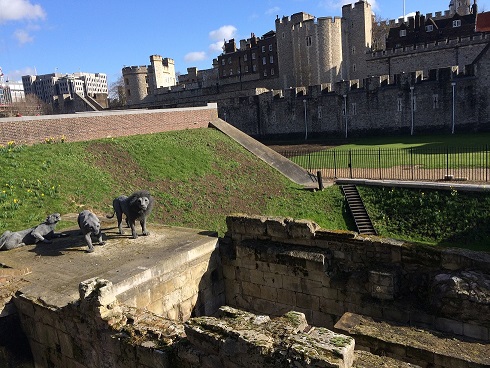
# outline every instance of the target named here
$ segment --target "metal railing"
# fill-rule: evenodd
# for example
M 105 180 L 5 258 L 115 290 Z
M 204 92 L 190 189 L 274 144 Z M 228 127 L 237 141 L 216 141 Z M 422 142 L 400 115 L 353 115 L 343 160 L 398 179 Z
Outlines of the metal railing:
M 393 180 L 435 181 L 446 180 L 455 180 L 475 182 L 487 182 L 489 178 L 489 156 L 488 145 L 483 146 L 463 147 L 412 147 L 404 149 L 377 148 L 367 149 L 331 149 L 313 152 L 306 150 L 293 150 L 277 151 L 312 173 L 320 172 L 324 178 L 343 178 L 366 179 Z

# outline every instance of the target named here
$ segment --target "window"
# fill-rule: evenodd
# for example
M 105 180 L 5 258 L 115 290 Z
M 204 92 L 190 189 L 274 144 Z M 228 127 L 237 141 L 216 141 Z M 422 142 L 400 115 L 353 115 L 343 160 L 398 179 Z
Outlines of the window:
M 228 64 L 231 64 L 232 63 L 232 59 L 230 58 L 228 58 Z
M 312 45 L 312 41 L 311 36 L 307 36 L 306 39 L 306 46 L 310 46 Z
M 229 75 L 231 75 L 229 76 L 233 75 L 233 69 L 230 69 Z
M 433 109 L 438 109 L 439 107 L 439 101 L 438 96 L 439 95 L 435 94 L 433 96 Z
M 262 52 L 265 52 L 265 47 L 263 44 L 262 48 Z
M 354 62 L 353 67 L 353 72 L 356 72 L 357 68 L 356 69 L 356 65 Z
M 286 33 L 282 32 L 282 38 L 285 38 L 285 34 Z
M 246 61 L 248 60 L 248 55 L 246 54 L 244 54 L 243 60 Z
M 351 51 L 353 55 L 355 54 L 356 50 L 355 46 L 353 46 Z
M 400 30 L 400 34 L 399 32 L 400 37 L 405 37 L 406 35 L 406 30 L 402 29 L 404 30 Z
M 273 55 L 270 55 L 269 60 L 270 64 L 273 64 L 274 63 L 274 59 Z
M 432 32 L 433 30 L 433 25 L 426 25 L 425 28 L 426 32 Z
M 356 115 L 357 113 L 357 105 L 356 103 L 352 103 L 351 106 L 351 113 L 352 115 Z
M 263 57 L 263 65 L 266 65 L 267 61 L 266 57 Z
M 129 88 L 127 91 L 127 96 L 131 96 L 131 92 Z
M 460 27 L 461 25 L 461 20 L 457 19 L 459 20 L 453 20 L 453 27 Z
M 318 114 L 317 112 L 318 119 L 321 119 L 322 117 L 322 107 L 320 106 L 318 106 Z
M 239 67 L 237 70 L 237 74 L 241 74 L 241 71 Z
M 402 112 L 403 108 L 403 105 L 402 98 L 398 98 L 397 103 L 397 110 L 398 112 Z
M 269 46 L 269 51 L 273 51 L 273 47 L 271 43 Z
M 249 72 L 249 68 L 247 64 L 245 67 L 245 73 L 248 73 Z
M 270 75 L 274 75 L 275 73 L 274 69 L 271 69 L 270 71 Z
M 256 72 L 257 70 L 256 64 L 254 64 L 253 67 L 253 72 Z
M 267 70 L 264 70 L 263 74 L 265 78 L 266 76 L 267 78 Z
M 125 78 L 125 84 L 128 85 L 129 85 L 129 81 L 128 78 Z
M 256 56 L 255 53 L 252 53 L 252 60 L 255 60 Z

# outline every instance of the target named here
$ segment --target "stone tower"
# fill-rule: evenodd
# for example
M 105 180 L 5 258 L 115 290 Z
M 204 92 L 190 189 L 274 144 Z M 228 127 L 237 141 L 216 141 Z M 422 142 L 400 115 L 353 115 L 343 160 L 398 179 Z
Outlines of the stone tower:
M 471 4 L 471 0 L 451 0 L 449 4 L 449 8 L 450 14 L 451 16 L 457 13 L 460 15 L 467 15 L 471 13 L 471 8 L 472 8 Z M 475 3 L 476 5 L 476 0 Z
M 276 30 L 277 47 L 279 70 L 282 88 L 287 88 L 301 85 L 297 79 L 295 73 L 295 66 L 298 61 L 294 59 L 300 55 L 293 53 L 293 48 L 298 48 L 298 45 L 293 44 L 293 33 L 298 27 L 302 27 L 303 22 L 314 19 L 313 15 L 301 12 L 294 14 L 290 17 L 277 18 L 275 22 Z
M 125 67 L 122 69 L 122 73 L 124 81 L 124 85 L 126 97 L 126 101 L 127 105 L 136 105 L 142 102 L 149 93 L 148 80 L 148 70 L 147 66 L 132 66 L 130 67 Z
M 342 7 L 342 46 L 343 58 L 342 79 L 348 80 L 357 79 L 362 79 L 367 75 L 366 52 L 370 51 L 372 44 L 372 25 L 373 17 L 371 5 L 366 0 L 360 0 L 353 5 L 349 4 Z
M 150 89 L 154 91 L 159 88 L 164 87 L 170 87 L 176 85 L 175 68 L 174 64 L 174 60 L 169 58 L 163 58 L 159 55 L 151 55 L 150 60 L 151 64 L 150 69 L 151 76 L 150 80 L 151 82 Z

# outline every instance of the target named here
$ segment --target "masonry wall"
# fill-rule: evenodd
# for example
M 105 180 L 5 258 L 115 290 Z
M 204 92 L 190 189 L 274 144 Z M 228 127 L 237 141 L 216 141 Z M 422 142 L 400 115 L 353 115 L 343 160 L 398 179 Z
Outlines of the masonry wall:
M 377 319 L 453 333 L 490 342 L 490 308 L 485 295 L 489 295 L 490 261 L 488 254 L 454 249 L 443 249 L 418 245 L 382 238 L 362 236 L 349 232 L 321 230 L 315 223 L 281 218 L 247 217 L 237 215 L 228 217 L 227 222 L 229 231 L 221 246 L 227 305 L 262 314 L 279 315 L 291 310 L 303 312 L 311 325 L 331 328 L 345 312 L 357 313 Z
M 63 141 L 82 141 L 96 139 L 154 133 L 177 130 L 207 127 L 209 122 L 218 116 L 217 105 L 212 103 L 202 107 L 152 110 L 129 110 L 49 116 L 30 116 L 14 118 L 0 118 L 0 145 L 5 145 L 13 140 L 16 144 L 30 144 L 41 143 L 47 140 Z

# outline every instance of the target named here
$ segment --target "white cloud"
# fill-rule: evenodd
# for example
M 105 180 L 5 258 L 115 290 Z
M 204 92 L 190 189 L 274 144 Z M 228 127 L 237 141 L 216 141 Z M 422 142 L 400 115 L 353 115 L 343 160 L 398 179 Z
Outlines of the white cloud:
M 35 68 L 27 67 L 26 68 L 8 71 L 4 70 L 4 78 L 5 80 L 16 81 L 21 81 L 23 75 L 33 75 L 37 74 Z
M 187 62 L 193 62 L 198 61 L 205 60 L 207 56 L 205 52 L 201 51 L 197 52 L 191 52 L 185 55 L 184 60 Z
M 0 23 L 11 21 L 16 21 L 26 19 L 30 20 L 43 19 L 45 18 L 46 14 L 42 7 L 40 5 L 31 3 L 30 0 L 0 0 Z
M 209 45 L 209 48 L 212 53 L 217 53 L 215 52 L 222 53 L 223 51 L 224 41 L 222 40 Z
M 280 10 L 280 8 L 276 6 L 276 7 L 271 8 L 266 11 L 265 14 L 270 15 L 277 15 Z
M 235 34 L 236 34 L 237 28 L 231 25 L 225 25 L 216 30 L 211 31 L 209 34 L 210 39 L 215 41 L 228 40 L 232 38 L 234 38 Z
M 31 42 L 35 39 L 25 30 L 23 30 L 19 29 L 14 32 L 14 36 L 18 41 L 20 44 L 24 44 L 30 42 Z

